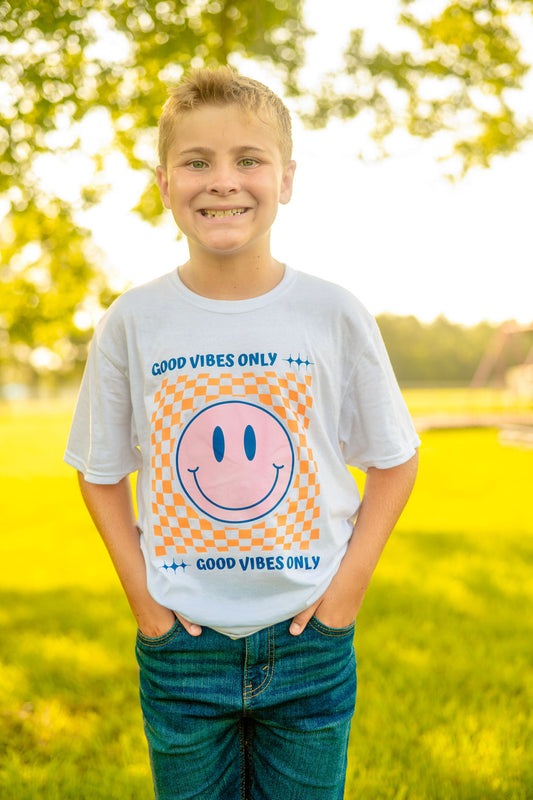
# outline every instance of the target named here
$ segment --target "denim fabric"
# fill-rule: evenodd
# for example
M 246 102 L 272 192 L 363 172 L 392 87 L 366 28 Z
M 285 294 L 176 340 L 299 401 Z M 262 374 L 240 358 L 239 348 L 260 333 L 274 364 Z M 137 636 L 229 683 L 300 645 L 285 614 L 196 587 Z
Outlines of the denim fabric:
M 136 652 L 140 670 L 141 702 L 157 800 L 341 800 L 344 792 L 348 738 L 356 697 L 356 667 L 353 643 L 353 627 L 332 630 L 313 618 L 299 637 L 289 635 L 290 620 L 265 629 L 245 638 L 233 640 L 206 627 L 198 638 L 190 636 L 178 621 L 165 636 L 152 640 L 138 632 Z

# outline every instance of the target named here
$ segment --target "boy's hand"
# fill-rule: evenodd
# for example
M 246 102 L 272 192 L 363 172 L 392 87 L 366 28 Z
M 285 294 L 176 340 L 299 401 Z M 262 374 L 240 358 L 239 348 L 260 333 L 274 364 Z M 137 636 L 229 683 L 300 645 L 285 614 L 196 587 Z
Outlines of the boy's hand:
M 202 632 L 202 628 L 194 623 L 191 623 L 169 609 L 160 605 L 157 611 L 157 615 L 151 613 L 150 618 L 138 623 L 142 634 L 149 638 L 158 638 L 163 636 L 171 630 L 174 625 L 177 618 L 188 633 L 192 636 L 199 636 Z
M 347 627 L 353 623 L 363 599 L 364 592 L 358 602 L 354 601 L 354 597 L 346 598 L 339 597 L 335 591 L 335 587 L 330 586 L 324 595 L 310 607 L 294 617 L 289 630 L 292 635 L 300 635 L 304 630 L 310 619 L 314 616 L 327 627 L 339 629 Z
M 290 633 L 294 635 L 300 635 L 313 615 L 322 623 L 328 627 L 335 629 L 340 629 L 350 626 L 355 620 L 363 601 L 371 576 L 369 572 L 354 572 L 350 566 L 350 560 L 345 556 L 338 570 L 324 594 L 313 605 L 296 615 L 293 619 L 290 626 Z
M 199 636 L 202 632 L 202 628 L 198 624 L 192 623 L 185 619 L 179 614 L 174 614 L 180 622 L 188 633 L 192 636 Z
M 319 606 L 321 602 L 322 598 L 315 602 L 312 606 L 296 615 L 293 619 L 290 626 L 289 631 L 294 636 L 300 635 L 303 631 Z
M 176 615 L 169 609 L 163 606 L 159 606 L 156 614 L 152 609 L 150 614 L 137 619 L 138 627 L 142 634 L 149 638 L 159 638 L 169 632 L 175 623 L 176 619 Z

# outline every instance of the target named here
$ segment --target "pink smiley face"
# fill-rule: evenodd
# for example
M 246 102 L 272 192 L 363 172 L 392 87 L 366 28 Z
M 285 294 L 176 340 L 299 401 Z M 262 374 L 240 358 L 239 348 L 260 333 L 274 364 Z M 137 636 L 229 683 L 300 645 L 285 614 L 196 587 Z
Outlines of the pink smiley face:
M 177 446 L 176 461 L 178 476 L 186 495 L 204 514 L 218 521 L 235 524 L 251 522 L 267 515 L 282 501 L 290 487 L 294 468 L 294 450 L 288 434 L 277 416 L 267 410 L 244 401 L 225 401 L 210 405 L 195 415 L 182 432 Z

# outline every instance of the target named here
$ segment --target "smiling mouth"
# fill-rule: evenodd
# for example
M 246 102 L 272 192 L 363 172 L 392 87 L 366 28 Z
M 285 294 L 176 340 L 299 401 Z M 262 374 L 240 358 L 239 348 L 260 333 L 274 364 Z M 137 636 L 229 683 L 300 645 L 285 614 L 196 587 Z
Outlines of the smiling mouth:
M 284 465 L 279 466 L 275 464 L 272 465 L 276 470 L 276 474 L 273 485 L 268 493 L 260 500 L 248 506 L 242 507 L 234 507 L 224 506 L 216 503 L 205 494 L 201 488 L 198 481 L 197 474 L 199 467 L 192 469 L 188 469 L 188 472 L 193 474 L 195 483 L 198 490 L 204 499 L 214 506 L 225 511 L 246 511 L 255 508 L 265 501 L 273 492 L 277 484 L 280 472 L 284 467 Z
M 201 209 L 202 216 L 210 218 L 221 218 L 226 217 L 239 216 L 247 212 L 247 208 L 235 208 L 233 209 Z

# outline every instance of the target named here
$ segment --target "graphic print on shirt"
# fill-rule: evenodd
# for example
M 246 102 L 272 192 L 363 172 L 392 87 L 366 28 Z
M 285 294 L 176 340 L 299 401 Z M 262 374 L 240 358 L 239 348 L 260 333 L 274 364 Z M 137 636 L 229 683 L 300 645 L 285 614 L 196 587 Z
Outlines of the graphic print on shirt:
M 310 375 L 298 376 L 294 373 L 265 372 L 262 376 L 247 372 L 238 377 L 227 372 L 216 376 L 204 373 L 193 376 L 180 375 L 172 384 L 166 378 L 155 396 L 152 420 L 152 508 L 154 516 L 155 556 L 168 558 L 193 550 L 198 553 L 225 552 L 234 547 L 241 551 L 285 549 L 308 550 L 310 542 L 319 538 L 319 488 L 316 465 L 306 437 L 312 404 Z
M 177 448 L 176 461 L 178 477 L 187 496 L 201 512 L 218 521 L 235 524 L 251 522 L 267 515 L 282 501 L 290 487 L 294 466 L 294 453 L 290 437 L 277 415 L 256 405 L 239 400 L 226 400 L 211 404 L 196 414 L 181 433 Z

